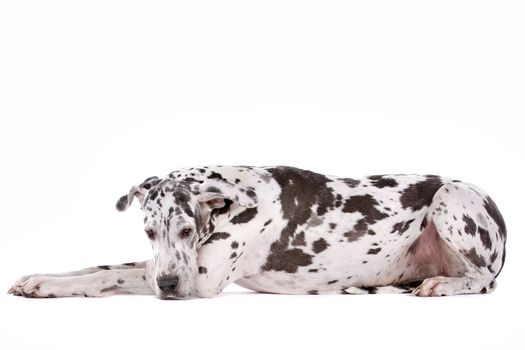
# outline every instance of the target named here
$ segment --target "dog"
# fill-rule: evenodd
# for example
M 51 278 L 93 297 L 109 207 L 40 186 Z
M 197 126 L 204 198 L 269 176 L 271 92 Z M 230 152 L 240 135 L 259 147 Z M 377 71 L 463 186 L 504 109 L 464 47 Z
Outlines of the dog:
M 172 172 L 166 178 L 150 177 L 134 187 L 115 204 L 119 211 L 125 211 L 136 197 L 140 203 L 144 217 L 144 231 L 153 248 L 153 258 L 147 261 L 117 265 L 104 265 L 62 274 L 31 275 L 20 278 L 8 292 L 19 296 L 43 298 L 76 296 L 100 297 L 118 294 L 152 294 L 162 299 L 180 299 L 190 297 L 214 297 L 232 282 L 257 292 L 287 294 L 335 294 L 411 293 L 420 297 L 493 292 L 505 259 L 506 227 L 502 216 L 493 200 L 480 189 L 471 184 L 434 175 L 380 175 L 357 179 L 328 176 L 292 167 L 207 166 L 200 168 L 187 168 Z

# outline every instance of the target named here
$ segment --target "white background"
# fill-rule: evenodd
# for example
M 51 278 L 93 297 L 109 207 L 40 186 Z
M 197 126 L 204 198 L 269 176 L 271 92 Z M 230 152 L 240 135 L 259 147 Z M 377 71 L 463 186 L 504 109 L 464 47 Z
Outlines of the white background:
M 89 266 L 147 259 L 151 255 L 138 206 L 122 214 L 113 210 L 117 198 L 147 176 L 161 176 L 180 167 L 211 164 L 292 165 L 328 174 L 353 177 L 386 173 L 435 173 L 475 183 L 490 193 L 504 214 L 508 228 L 508 257 L 495 294 L 424 299 L 403 295 L 337 296 L 286 296 L 255 294 L 233 286 L 216 298 L 165 302 L 151 297 L 120 296 L 103 299 L 29 299 L 0 295 L 0 349 L 191 349 L 292 349 L 381 348 L 470 349 L 519 348 L 523 323 L 524 232 L 522 223 L 524 203 L 524 129 L 520 123 L 525 114 L 525 14 L 523 1 L 364 1 L 360 2 L 310 1 L 66 1 L 0 1 L 0 167 L 1 199 L 0 289 L 7 290 L 21 274 L 63 271 Z

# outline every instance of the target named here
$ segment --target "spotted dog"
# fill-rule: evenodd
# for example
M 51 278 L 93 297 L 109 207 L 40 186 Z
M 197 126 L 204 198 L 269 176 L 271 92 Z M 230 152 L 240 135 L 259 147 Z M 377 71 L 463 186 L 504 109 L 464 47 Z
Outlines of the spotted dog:
M 125 211 L 136 197 L 140 203 L 144 215 L 145 233 L 153 248 L 153 259 L 144 262 L 95 267 L 58 275 L 32 275 L 21 278 L 9 291 L 14 294 L 28 297 L 105 296 L 117 294 L 154 294 L 161 298 L 214 297 L 232 282 L 258 292 L 290 294 L 351 294 L 393 292 L 412 292 L 418 296 L 439 296 L 472 293 L 487 293 L 495 290 L 495 280 L 504 265 L 506 234 L 505 223 L 493 200 L 480 189 L 464 182 L 431 175 L 381 175 L 357 179 L 328 176 L 292 167 L 217 166 L 185 169 L 173 172 L 163 179 L 152 177 L 135 186 L 117 202 L 117 210 Z

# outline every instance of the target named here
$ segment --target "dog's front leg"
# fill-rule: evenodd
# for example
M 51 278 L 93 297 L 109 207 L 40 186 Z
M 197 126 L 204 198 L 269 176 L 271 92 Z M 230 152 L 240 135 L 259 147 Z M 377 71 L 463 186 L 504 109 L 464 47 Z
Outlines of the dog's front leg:
M 117 270 L 137 268 L 145 268 L 148 261 L 144 261 L 140 262 L 133 262 L 120 264 L 108 265 L 102 265 L 61 273 L 39 274 L 41 273 L 27 275 L 20 277 L 14 286 L 22 284 L 30 278 L 37 277 L 45 277 L 43 276 L 52 277 L 67 277 L 85 275 L 94 273 L 103 270 Z
M 40 298 L 80 296 L 89 297 L 100 297 L 119 294 L 139 294 L 150 295 L 154 293 L 150 283 L 148 263 L 141 267 L 133 267 L 109 269 L 98 269 L 90 273 L 70 276 L 37 275 L 31 276 L 21 282 L 17 282 L 8 292 L 20 296 Z

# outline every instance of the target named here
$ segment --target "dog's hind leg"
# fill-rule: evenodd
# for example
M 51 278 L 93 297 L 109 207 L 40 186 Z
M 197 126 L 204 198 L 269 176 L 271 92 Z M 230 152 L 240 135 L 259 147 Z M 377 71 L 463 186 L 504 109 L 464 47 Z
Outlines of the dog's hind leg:
M 430 209 L 429 222 L 424 234 L 410 247 L 409 251 L 413 264 L 420 267 L 422 271 L 426 271 L 426 278 L 420 286 L 414 290 L 414 294 L 420 296 L 435 296 L 492 292 L 496 287 L 495 279 L 503 267 L 505 255 L 506 228 L 502 217 L 493 201 L 479 189 L 471 185 L 463 183 L 450 183 L 442 186 L 435 194 Z M 427 246 L 441 246 L 441 254 L 435 253 L 436 249 L 431 249 Z M 461 265 L 462 269 L 453 268 Z
M 379 286 L 352 286 L 343 291 L 349 294 L 412 293 L 418 296 L 439 296 L 463 294 L 488 293 L 493 291 L 496 286 L 495 279 L 503 267 L 505 256 L 506 230 L 504 221 L 494 202 L 483 192 L 472 185 L 454 182 L 443 185 L 434 195 L 421 235 L 402 253 L 406 263 L 403 274 L 407 279 L 393 285 Z
M 58 275 L 37 275 L 27 276 L 20 279 L 15 284 L 9 291 L 11 294 L 28 297 L 46 298 L 47 297 L 63 297 L 74 296 L 97 297 L 119 294 L 153 294 L 149 276 L 149 270 L 147 262 L 131 263 L 119 265 L 101 266 Z

